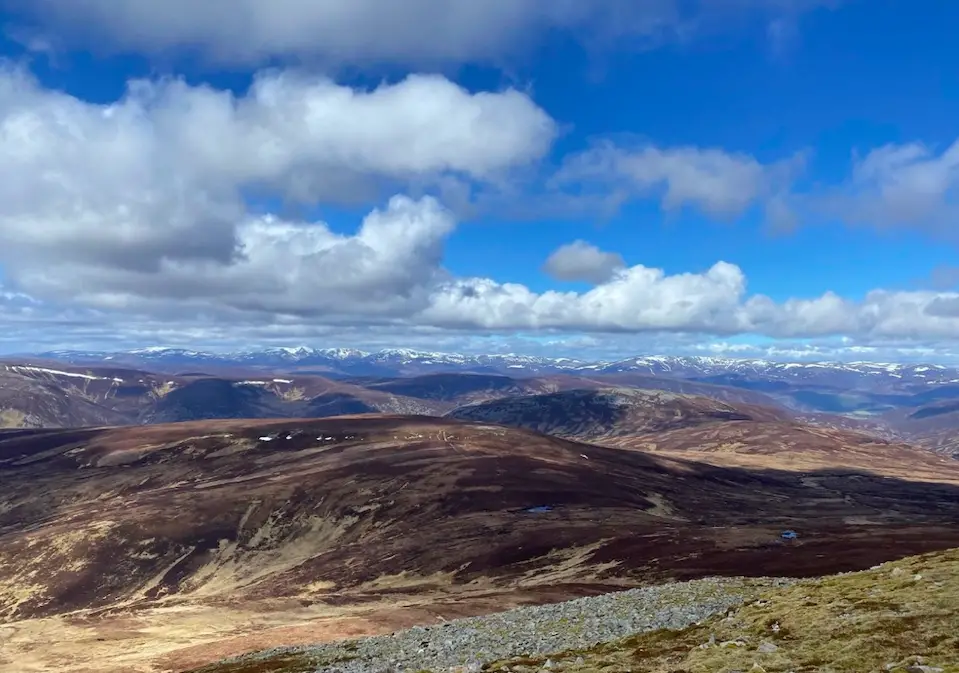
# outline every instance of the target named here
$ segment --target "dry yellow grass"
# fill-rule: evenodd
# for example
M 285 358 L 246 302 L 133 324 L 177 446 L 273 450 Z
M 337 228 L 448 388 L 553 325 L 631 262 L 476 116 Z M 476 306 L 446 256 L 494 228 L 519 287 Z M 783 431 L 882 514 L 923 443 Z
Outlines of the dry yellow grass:
M 570 651 L 543 657 L 525 657 L 496 662 L 483 669 L 491 673 L 534 673 L 549 669 L 563 673 L 730 673 L 736 671 L 796 673 L 863 673 L 870 671 L 897 673 L 959 673 L 959 549 L 945 552 L 912 557 L 867 571 L 804 581 L 790 587 L 770 591 L 731 613 L 682 631 L 661 630 L 586 650 Z M 317 663 L 304 654 L 287 654 L 280 657 L 216 664 L 199 669 L 196 673 L 303 673 L 316 670 Z
M 287 388 L 283 388 L 279 386 L 274 386 L 273 389 L 278 396 L 285 401 L 290 402 L 300 401 L 310 399 L 304 387 L 291 386 Z
M 14 429 L 24 427 L 24 422 L 26 418 L 25 414 L 23 412 L 13 409 L 2 409 L 0 412 L 0 428 Z
M 176 384 L 170 380 L 161 384 L 154 385 L 151 392 L 152 396 L 158 399 L 166 396 L 176 388 Z
M 867 671 L 959 671 L 959 549 L 945 552 L 913 557 L 865 571 L 804 581 L 794 586 L 770 592 L 727 617 L 715 618 L 701 625 L 680 631 L 661 630 L 585 651 L 563 653 L 550 657 L 560 670 L 570 673 L 616 673 L 623 671 L 654 673 L 716 673 L 733 671 L 815 673 L 863 673 Z M 487 669 L 494 672 L 540 670 L 546 658 L 498 662 Z

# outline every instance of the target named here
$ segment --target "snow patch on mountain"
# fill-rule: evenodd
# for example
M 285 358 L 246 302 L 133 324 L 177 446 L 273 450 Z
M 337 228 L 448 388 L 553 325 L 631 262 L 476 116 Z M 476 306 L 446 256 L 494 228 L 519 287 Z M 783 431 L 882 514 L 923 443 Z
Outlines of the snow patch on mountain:
M 88 380 L 106 380 L 118 383 L 122 383 L 124 379 L 115 377 L 105 377 L 88 374 L 58 370 L 48 368 L 24 365 L 5 365 L 4 369 L 13 373 L 24 374 L 36 373 Z
M 876 383 L 908 380 L 923 383 L 947 383 L 959 380 L 959 369 L 931 363 L 915 364 L 867 362 L 780 362 L 763 359 L 738 359 L 721 357 L 656 355 L 633 357 L 615 361 L 587 362 L 569 358 L 552 358 L 513 354 L 466 354 L 396 348 L 370 352 L 349 348 L 314 349 L 306 346 L 282 347 L 226 353 L 213 353 L 157 346 L 119 352 L 50 351 L 37 356 L 72 363 L 102 362 L 191 367 L 208 365 L 262 368 L 281 368 L 294 367 L 333 375 L 356 376 L 395 376 L 445 372 L 499 373 L 520 376 L 556 374 L 591 375 L 634 373 L 656 376 L 660 375 L 722 384 L 735 380 L 778 380 L 788 382 L 823 382 L 848 387 L 861 380 Z

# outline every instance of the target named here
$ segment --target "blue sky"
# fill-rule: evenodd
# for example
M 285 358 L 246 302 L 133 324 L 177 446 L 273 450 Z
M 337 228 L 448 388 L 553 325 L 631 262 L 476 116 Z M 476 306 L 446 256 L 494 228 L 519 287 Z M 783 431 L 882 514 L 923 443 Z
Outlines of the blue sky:
M 8 145 L 0 170 L 8 185 L 0 206 L 0 316 L 10 325 L 0 350 L 21 351 L 50 347 L 107 348 L 164 344 L 217 348 L 294 345 L 510 350 L 602 357 L 656 351 L 800 358 L 953 360 L 959 333 L 959 253 L 954 228 L 959 151 L 959 45 L 953 35 L 959 8 L 951 3 L 788 0 L 630 3 L 612 0 L 554 10 L 527 0 L 482 5 L 415 0 L 399 8 L 372 0 L 357 3 L 242 0 L 226 13 L 146 0 L 43 0 L 32 5 L 0 0 L 4 29 L 0 44 L 0 141 Z M 377 208 L 382 216 L 362 234 L 361 222 Z

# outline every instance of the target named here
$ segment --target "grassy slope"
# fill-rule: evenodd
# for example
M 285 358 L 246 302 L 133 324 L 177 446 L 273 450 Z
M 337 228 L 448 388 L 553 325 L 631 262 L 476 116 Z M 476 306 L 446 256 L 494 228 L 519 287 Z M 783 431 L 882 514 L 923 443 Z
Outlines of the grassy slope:
M 899 560 L 871 570 L 804 581 L 785 589 L 777 589 L 729 614 L 681 631 L 656 631 L 583 651 L 564 652 L 549 657 L 553 670 L 568 672 L 718 673 L 731 671 L 816 673 L 882 671 L 903 672 L 924 670 L 911 667 L 921 664 L 950 673 L 959 673 L 959 549 Z M 304 673 L 315 670 L 317 663 L 294 654 L 280 659 L 217 664 L 199 669 L 204 673 Z M 496 673 L 539 671 L 548 663 L 546 658 L 499 661 L 485 669 Z
M 738 609 L 730 617 L 713 619 L 697 627 L 676 632 L 664 631 L 646 634 L 584 652 L 569 652 L 552 659 L 566 671 L 628 671 L 709 673 L 725 671 L 830 672 L 903 671 L 918 663 L 959 673 L 959 549 L 946 552 L 907 558 L 872 570 L 805 581 L 794 586 L 765 594 L 762 599 Z M 544 662 L 499 662 L 491 671 L 523 670 L 522 664 L 541 666 Z

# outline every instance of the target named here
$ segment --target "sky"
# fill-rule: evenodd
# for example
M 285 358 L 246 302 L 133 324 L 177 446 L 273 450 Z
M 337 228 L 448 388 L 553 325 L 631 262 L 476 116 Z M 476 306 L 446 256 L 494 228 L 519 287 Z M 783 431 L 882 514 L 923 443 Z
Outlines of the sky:
M 954 40 L 959 4 L 924 0 L 552 0 L 206 0 L 0 0 L 0 352 L 35 352 L 56 348 L 111 350 L 162 345 L 220 351 L 275 346 L 383 348 L 522 353 L 601 359 L 658 353 L 808 359 L 959 362 L 959 41 Z

